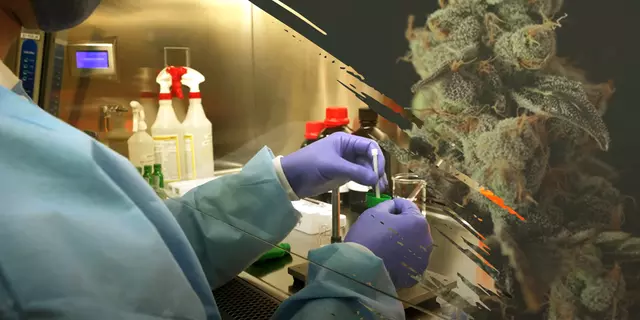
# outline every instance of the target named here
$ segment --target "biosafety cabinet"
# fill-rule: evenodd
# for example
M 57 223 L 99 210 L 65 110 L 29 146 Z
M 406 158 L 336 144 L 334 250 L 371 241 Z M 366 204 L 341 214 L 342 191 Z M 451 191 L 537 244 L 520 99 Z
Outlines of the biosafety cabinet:
M 17 42 L 9 52 L 6 62 L 7 66 L 17 74 L 26 92 L 31 98 L 35 102 L 48 112 L 57 116 L 60 108 L 60 95 L 62 87 L 64 70 L 66 41 L 66 33 L 63 32 L 55 34 L 47 33 L 37 30 L 23 29 Z
M 326 106 L 344 106 L 348 108 L 352 127 L 356 130 L 358 109 L 366 105 L 341 85 L 338 80 L 379 100 L 382 95 L 353 80 L 347 65 L 247 0 L 140 0 L 136 1 L 104 0 L 96 12 L 83 24 L 66 32 L 46 33 L 34 30 L 24 30 L 6 62 L 20 78 L 28 94 L 43 109 L 71 125 L 100 139 L 115 125 L 127 130 L 130 101 L 147 99 L 157 106 L 159 88 L 155 81 L 159 71 L 168 65 L 189 66 L 201 72 L 207 79 L 200 87 L 203 108 L 213 127 L 216 169 L 239 168 L 266 144 L 277 155 L 285 155 L 298 149 L 304 139 L 305 121 L 324 119 Z M 469 259 L 461 254 L 452 259 L 443 244 L 440 252 L 433 255 L 433 270 L 455 276 L 456 271 L 475 270 L 475 265 L 463 263 Z M 226 296 L 231 303 L 241 296 L 249 296 L 238 284 L 250 278 L 245 274 L 229 283 L 216 297 L 220 305 Z M 273 272 L 262 275 L 258 271 L 251 273 L 264 282 L 287 286 L 292 281 L 285 268 L 284 272 Z M 289 238 L 298 254 L 317 245 L 316 237 Z M 401 140 L 401 136 L 396 125 L 380 119 L 379 127 L 393 139 Z M 179 121 L 184 120 L 188 101 L 174 98 L 173 104 Z M 153 122 L 154 113 L 145 111 L 149 125 Z M 289 263 L 299 264 L 303 259 L 295 256 Z M 263 306 L 268 306 L 271 313 L 275 307 L 264 301 Z M 123 133 L 121 141 L 127 141 Z
M 267 142 L 275 154 L 287 154 L 297 149 L 303 139 L 305 122 L 312 119 L 323 119 L 326 106 L 347 106 L 352 116 L 352 125 L 357 125 L 357 110 L 364 104 L 335 80 L 346 82 L 351 78 L 342 67 L 346 67 L 319 47 L 248 1 L 208 0 L 146 0 L 132 1 L 104 0 L 93 15 L 84 23 L 68 31 L 53 34 L 32 30 L 24 30 L 8 61 L 11 68 L 23 79 L 25 87 L 34 100 L 46 110 L 79 129 L 103 134 L 101 106 L 108 105 L 128 106 L 130 101 L 144 98 L 157 99 L 158 87 L 154 79 L 165 64 L 189 66 L 201 72 L 208 80 L 201 85 L 203 107 L 208 118 L 212 122 L 216 159 L 244 163 Z M 173 99 L 179 121 L 184 119 L 188 103 L 186 99 Z M 394 126 L 388 126 L 390 136 L 396 136 Z M 149 123 L 153 121 L 154 114 L 146 111 Z

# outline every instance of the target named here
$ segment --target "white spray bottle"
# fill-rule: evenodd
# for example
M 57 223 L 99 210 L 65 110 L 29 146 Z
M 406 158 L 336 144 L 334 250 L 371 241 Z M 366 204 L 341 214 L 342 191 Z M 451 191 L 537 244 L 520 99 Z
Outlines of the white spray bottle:
M 205 77 L 199 72 L 191 68 L 185 67 L 187 71 L 182 77 L 182 84 L 190 88 L 189 99 L 189 107 L 185 119 L 182 124 L 184 131 L 185 159 L 186 174 L 188 179 L 194 179 L 214 177 L 214 154 L 212 136 L 212 124 L 207 118 L 203 109 L 199 84 L 205 81 Z
M 142 168 L 148 165 L 153 165 L 155 161 L 155 151 L 153 138 L 146 132 L 147 128 L 147 125 L 145 121 L 145 116 L 144 107 L 137 101 L 131 101 L 130 105 L 133 111 L 133 135 L 127 140 L 130 161 L 137 167 Z
M 153 138 L 155 147 L 155 158 L 157 163 L 161 164 L 165 182 L 166 183 L 182 180 L 184 177 L 184 154 L 183 150 L 184 140 L 184 134 L 182 125 L 176 115 L 172 104 L 173 92 L 182 99 L 182 93 L 180 79 L 186 70 L 184 68 L 170 67 L 166 67 L 157 75 L 156 82 L 160 85 L 159 104 L 159 109 L 154 123 L 151 128 L 151 134 Z

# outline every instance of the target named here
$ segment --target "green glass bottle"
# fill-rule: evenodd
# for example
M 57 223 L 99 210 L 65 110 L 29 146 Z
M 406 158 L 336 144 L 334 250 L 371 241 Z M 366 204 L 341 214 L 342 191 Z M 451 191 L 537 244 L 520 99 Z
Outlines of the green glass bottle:
M 164 187 L 164 177 L 162 173 L 162 169 L 161 164 L 155 164 L 153 165 L 152 182 L 152 186 L 156 189 L 163 189 Z
M 148 165 L 145 165 L 144 168 L 143 177 L 148 183 L 152 185 L 152 166 Z

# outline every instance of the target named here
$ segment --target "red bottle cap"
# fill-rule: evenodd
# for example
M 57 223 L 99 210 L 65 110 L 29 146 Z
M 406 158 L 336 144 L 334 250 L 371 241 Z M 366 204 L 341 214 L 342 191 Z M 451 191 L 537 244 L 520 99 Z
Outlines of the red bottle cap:
M 348 109 L 345 107 L 326 107 L 326 114 L 324 122 L 326 128 L 330 128 L 349 125 L 350 121 L 348 117 Z
M 318 139 L 319 135 L 320 134 L 323 129 L 324 131 L 325 126 L 323 121 L 308 121 L 310 122 L 306 122 L 305 131 L 305 139 L 310 140 L 314 140 Z

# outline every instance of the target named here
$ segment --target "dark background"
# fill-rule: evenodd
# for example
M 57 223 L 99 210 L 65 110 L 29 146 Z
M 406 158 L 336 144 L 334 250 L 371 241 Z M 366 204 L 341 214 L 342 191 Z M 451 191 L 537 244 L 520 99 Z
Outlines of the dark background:
M 612 136 L 612 143 L 609 152 L 602 154 L 602 158 L 617 168 L 621 178 L 614 182 L 623 193 L 640 200 L 640 109 L 638 105 L 640 66 L 640 2 L 631 0 L 566 0 L 563 10 L 569 16 L 561 22 L 563 27 L 558 29 L 558 55 L 569 58 L 575 65 L 587 71 L 590 80 L 594 82 L 614 81 L 616 90 L 605 118 Z M 291 27 L 364 76 L 368 85 L 372 86 L 404 107 L 409 107 L 412 95 L 409 89 L 419 78 L 409 63 L 395 61 L 407 52 L 408 48 L 404 34 L 407 24 L 407 17 L 412 13 L 416 18 L 415 25 L 424 25 L 427 14 L 439 8 L 436 0 L 281 0 L 327 32 L 326 37 L 270 0 L 249 0 L 265 11 Z M 638 209 L 630 207 L 627 211 L 627 221 L 632 225 L 638 225 Z

